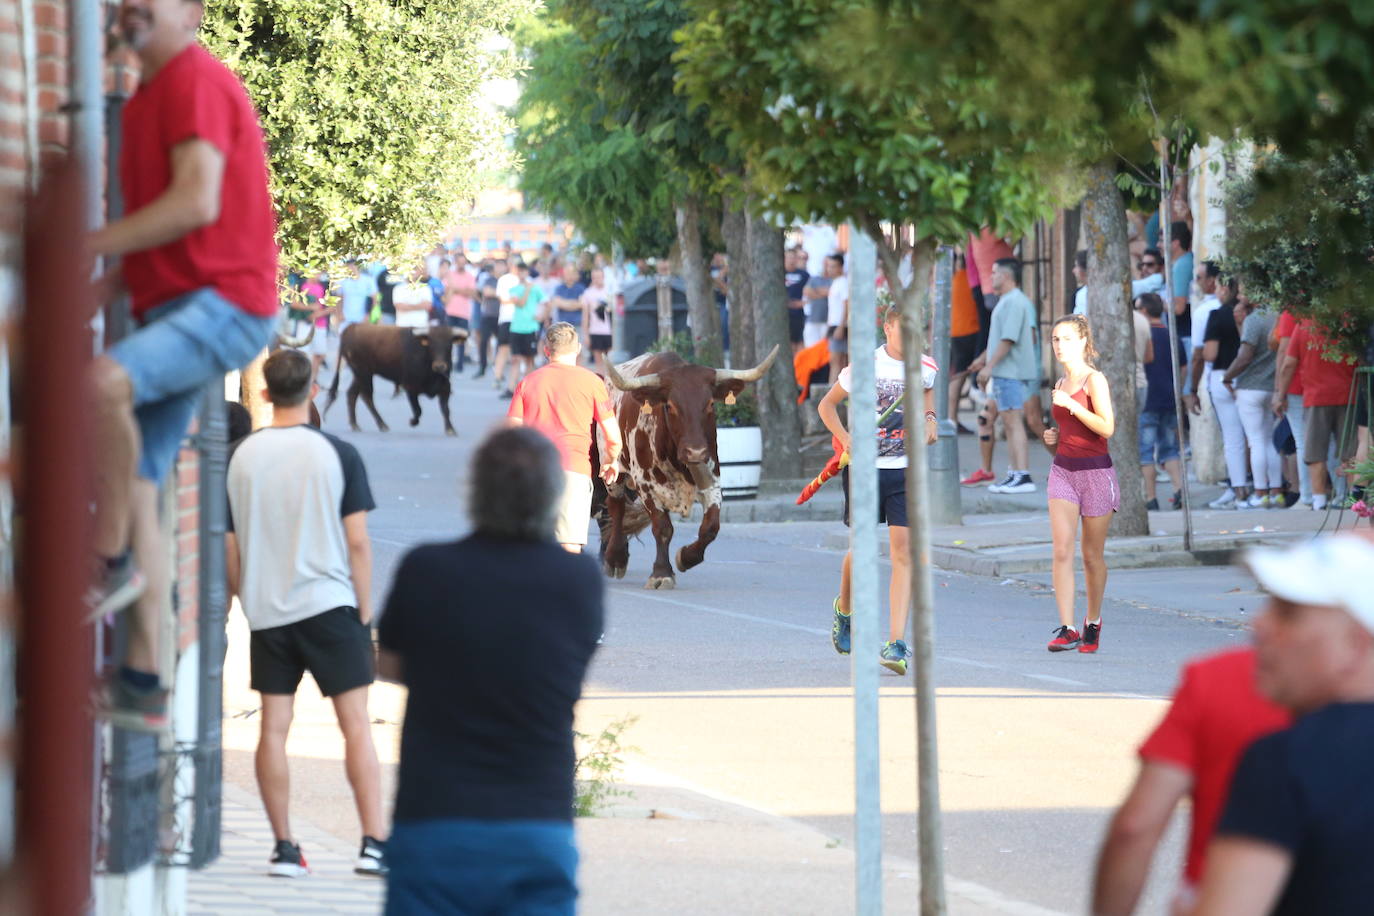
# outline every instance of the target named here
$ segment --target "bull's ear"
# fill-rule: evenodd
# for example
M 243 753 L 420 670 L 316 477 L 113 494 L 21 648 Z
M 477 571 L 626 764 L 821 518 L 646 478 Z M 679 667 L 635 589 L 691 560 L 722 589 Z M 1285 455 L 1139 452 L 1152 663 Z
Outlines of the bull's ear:
M 733 397 L 738 395 L 748 383 L 742 380 L 734 379 L 714 385 L 712 395 L 714 400 L 723 401 L 729 399 L 733 403 Z

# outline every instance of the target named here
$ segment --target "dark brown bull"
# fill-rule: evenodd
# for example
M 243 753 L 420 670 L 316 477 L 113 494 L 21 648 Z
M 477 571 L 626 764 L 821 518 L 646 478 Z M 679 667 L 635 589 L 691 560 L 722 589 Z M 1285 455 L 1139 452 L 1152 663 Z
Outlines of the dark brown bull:
M 350 428 L 360 432 L 356 419 L 356 403 L 360 394 L 381 431 L 389 430 L 373 403 L 373 376 L 392 381 L 406 391 L 412 410 L 411 427 L 418 425 L 421 412 L 419 397 L 423 395 L 437 398 L 446 434 L 456 435 L 449 415 L 450 375 L 453 345 L 466 339 L 467 331 L 443 325 L 415 328 L 362 324 L 353 324 L 346 328 L 340 338 L 338 361 L 324 410 L 325 414 L 336 399 L 339 381 L 345 361 L 352 368 L 353 378 L 347 393 Z
M 644 355 L 619 366 L 608 366 L 608 375 L 616 390 L 613 396 L 624 443 L 618 479 L 607 489 L 606 522 L 602 527 L 602 559 L 607 576 L 623 579 L 628 562 L 628 536 L 651 524 L 658 553 L 646 588 L 669 589 L 676 586 L 669 552 L 673 531 L 670 512 L 686 518 L 697 501 L 703 505 L 703 517 L 696 540 L 677 551 L 676 568 L 683 572 L 703 562 L 706 547 L 719 535 L 721 498 L 714 403 L 737 395 L 749 383 L 759 380 L 777 357 L 777 346 L 761 364 L 750 370 L 724 370 L 690 364 L 672 352 Z

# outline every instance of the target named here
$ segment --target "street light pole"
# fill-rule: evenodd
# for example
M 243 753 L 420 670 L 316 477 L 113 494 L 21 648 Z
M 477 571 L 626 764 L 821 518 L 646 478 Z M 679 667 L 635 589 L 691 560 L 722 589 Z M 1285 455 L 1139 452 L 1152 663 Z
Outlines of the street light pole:
M 942 525 L 962 525 L 961 490 L 958 471 L 957 418 L 948 416 L 948 398 L 949 376 L 952 354 L 950 334 L 952 315 L 953 248 L 944 247 L 938 253 L 935 274 L 935 301 L 931 355 L 941 370 L 936 376 L 935 399 L 938 421 L 938 441 L 928 449 L 930 481 L 930 508 L 932 522 Z M 925 282 L 924 278 L 913 278 L 913 282 Z
M 879 916 L 882 912 L 882 838 L 880 786 L 878 657 L 881 645 L 880 587 L 877 535 L 878 518 L 876 343 L 875 309 L 876 249 L 873 240 L 856 226 L 851 226 L 849 338 L 851 343 L 848 424 L 851 435 L 850 455 L 851 587 L 851 660 L 854 702 L 855 765 L 856 913 L 860 916 Z

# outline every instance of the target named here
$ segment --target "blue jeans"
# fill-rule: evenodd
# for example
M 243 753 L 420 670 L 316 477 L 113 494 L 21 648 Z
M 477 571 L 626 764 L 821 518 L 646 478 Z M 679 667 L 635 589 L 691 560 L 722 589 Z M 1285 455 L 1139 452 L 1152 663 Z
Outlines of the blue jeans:
M 1174 410 L 1142 410 L 1139 415 L 1138 428 L 1139 453 L 1141 465 L 1145 467 L 1178 459 L 1180 455 L 1176 424 L 1176 416 Z
M 992 396 L 997 405 L 999 410 L 1017 410 L 1022 409 L 1030 393 L 1030 387 L 1026 381 L 1015 379 L 998 377 L 994 376 L 991 380 L 992 384 Z
M 385 916 L 574 916 L 577 892 L 575 880 L 578 859 L 571 822 L 520 820 L 439 819 L 396 822 L 387 845 L 388 872 Z
M 169 471 L 207 384 L 247 365 L 268 345 L 276 318 L 251 315 L 219 295 L 213 288 L 207 287 L 186 294 L 147 311 L 140 328 L 111 347 L 107 354 L 124 369 L 131 382 L 135 417 L 142 439 L 138 475 L 159 485 Z

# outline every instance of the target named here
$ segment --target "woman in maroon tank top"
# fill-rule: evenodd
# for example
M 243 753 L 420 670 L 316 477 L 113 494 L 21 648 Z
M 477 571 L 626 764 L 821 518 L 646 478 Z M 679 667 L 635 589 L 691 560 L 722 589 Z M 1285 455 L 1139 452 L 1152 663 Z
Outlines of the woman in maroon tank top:
M 1051 332 L 1054 354 L 1066 372 L 1056 383 L 1052 397 L 1055 426 L 1042 434 L 1045 445 L 1054 455 L 1047 490 L 1053 545 L 1052 579 L 1061 623 L 1047 648 L 1053 652 L 1075 649 L 1083 653 L 1096 652 L 1100 643 L 1101 625 L 1100 614 L 1107 576 L 1104 547 L 1111 516 L 1120 506 L 1120 491 L 1108 451 L 1108 438 L 1114 433 L 1114 415 L 1107 378 L 1092 365 L 1096 355 L 1086 317 L 1072 314 L 1056 321 Z M 1082 631 L 1076 629 L 1075 600 L 1074 545 L 1080 520 L 1082 524 L 1081 544 L 1087 595 L 1087 613 Z

